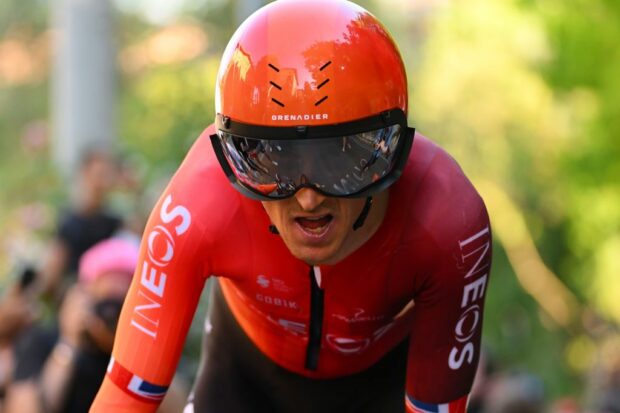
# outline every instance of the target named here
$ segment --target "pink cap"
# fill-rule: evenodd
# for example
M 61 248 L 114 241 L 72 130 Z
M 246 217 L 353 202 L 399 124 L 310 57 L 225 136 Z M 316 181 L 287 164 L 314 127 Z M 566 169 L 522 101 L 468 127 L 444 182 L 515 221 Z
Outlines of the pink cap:
M 79 281 L 85 283 L 90 283 L 107 273 L 127 274 L 128 279 L 132 277 L 138 261 L 139 249 L 136 243 L 120 238 L 111 238 L 98 243 L 86 251 L 80 259 L 79 268 Z

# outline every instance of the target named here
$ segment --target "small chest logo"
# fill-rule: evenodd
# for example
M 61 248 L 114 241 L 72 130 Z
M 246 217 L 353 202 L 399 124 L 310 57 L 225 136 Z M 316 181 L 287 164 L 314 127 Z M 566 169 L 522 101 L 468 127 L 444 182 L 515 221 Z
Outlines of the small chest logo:
M 268 278 L 261 274 L 262 275 L 258 275 L 257 280 L 257 284 L 263 288 L 268 288 L 270 285 L 270 281 Z

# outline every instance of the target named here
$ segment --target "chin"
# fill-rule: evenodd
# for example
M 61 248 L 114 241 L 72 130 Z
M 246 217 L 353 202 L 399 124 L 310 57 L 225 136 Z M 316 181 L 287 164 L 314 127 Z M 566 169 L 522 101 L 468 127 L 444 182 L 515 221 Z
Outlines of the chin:
M 303 247 L 294 249 L 290 250 L 294 256 L 300 260 L 305 262 L 310 265 L 316 266 L 317 265 L 330 265 L 336 263 L 336 251 L 331 248 L 316 248 Z

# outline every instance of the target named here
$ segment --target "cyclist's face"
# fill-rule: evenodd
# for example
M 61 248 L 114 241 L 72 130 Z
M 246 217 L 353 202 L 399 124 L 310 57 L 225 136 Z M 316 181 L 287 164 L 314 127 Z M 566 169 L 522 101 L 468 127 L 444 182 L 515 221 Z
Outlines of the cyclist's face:
M 387 207 L 388 193 L 385 191 L 373 197 L 373 205 L 364 225 L 355 232 L 352 227 L 359 216 L 365 204 L 365 199 L 351 199 L 328 197 L 320 194 L 309 188 L 303 188 L 293 196 L 284 200 L 263 202 L 262 204 L 286 245 L 294 256 L 312 265 L 325 264 L 333 264 L 343 259 L 362 245 L 376 232 L 382 221 Z

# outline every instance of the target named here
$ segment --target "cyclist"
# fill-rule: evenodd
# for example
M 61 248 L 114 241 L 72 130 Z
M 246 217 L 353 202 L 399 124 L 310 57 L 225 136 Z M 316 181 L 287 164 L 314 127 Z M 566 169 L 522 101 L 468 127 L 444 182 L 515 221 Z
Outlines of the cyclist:
M 490 269 L 491 235 L 485 204 L 452 158 L 442 149 L 408 126 L 407 82 L 403 62 L 395 44 L 381 23 L 363 8 L 344 0 L 278 0 L 260 9 L 240 26 L 224 52 L 217 82 L 215 123 L 200 136 L 153 210 L 145 232 L 138 269 L 123 309 L 109 370 L 91 412 L 152 412 L 161 400 L 172 377 L 205 280 L 212 275 L 217 276 L 205 329 L 203 356 L 187 412 L 329 412 L 356 411 L 464 412 L 478 360 L 484 297 Z

